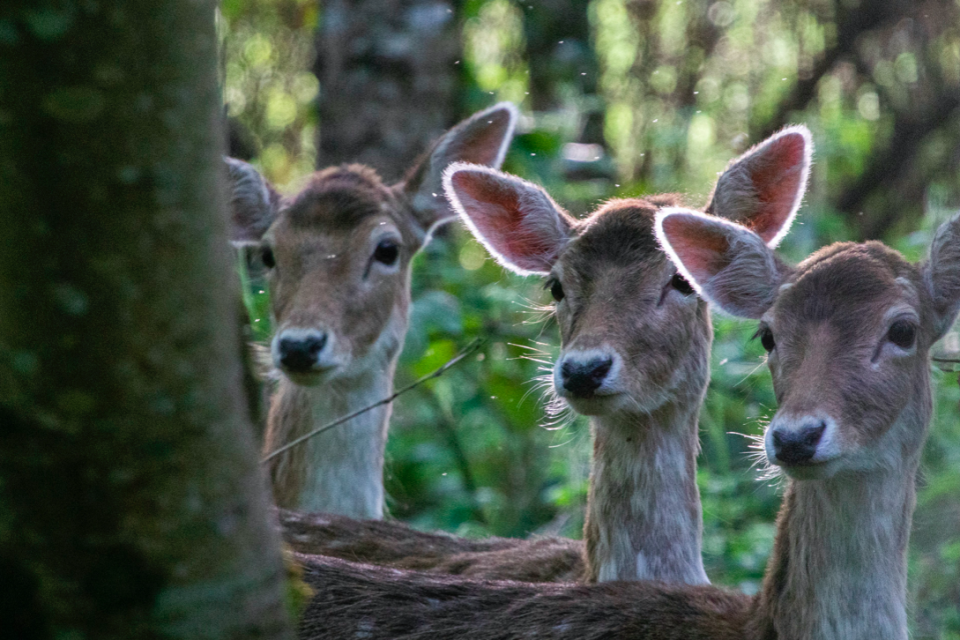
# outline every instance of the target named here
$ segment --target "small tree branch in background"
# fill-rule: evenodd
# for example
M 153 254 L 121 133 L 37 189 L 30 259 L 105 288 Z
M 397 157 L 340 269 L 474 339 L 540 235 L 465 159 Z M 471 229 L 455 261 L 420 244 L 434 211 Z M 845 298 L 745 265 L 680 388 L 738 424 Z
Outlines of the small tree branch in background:
M 865 2 L 849 8 L 842 0 L 837 0 L 834 4 L 836 20 L 836 40 L 832 47 L 823 52 L 808 77 L 799 79 L 773 116 L 756 130 L 753 140 L 762 140 L 788 124 L 792 113 L 804 109 L 815 96 L 820 80 L 831 71 L 840 59 L 855 55 L 855 50 L 858 38 L 864 33 L 887 23 L 902 18 L 915 8 L 913 0 L 887 0 L 883 2 Z
M 438 377 L 461 362 L 468 356 L 477 351 L 484 343 L 484 339 L 477 339 L 470 343 L 453 358 L 431 373 L 424 376 L 395 392 L 390 396 L 318 428 L 269 453 L 261 459 L 261 463 L 265 463 L 284 452 L 328 430 L 336 427 L 356 417 L 373 409 L 390 403 L 400 396 L 428 381 Z
M 477 497 L 477 485 L 469 461 L 463 448 L 453 420 L 448 411 L 442 407 L 441 408 L 434 398 L 434 403 L 440 414 L 436 425 L 445 435 L 449 446 L 452 452 L 464 484 L 465 489 L 469 496 L 471 512 L 475 521 L 483 524 L 487 524 L 486 516 L 480 508 L 479 501 Z
M 899 116 L 895 122 L 893 134 L 885 149 L 872 156 L 872 160 L 859 178 L 845 189 L 836 200 L 838 210 L 853 216 L 864 210 L 868 200 L 875 191 L 889 185 L 910 168 L 911 164 L 926 136 L 943 126 L 960 107 L 960 93 L 942 93 L 934 106 L 919 118 L 915 114 Z M 903 212 L 899 206 L 886 206 L 882 212 L 872 215 L 861 226 L 861 240 L 880 239 Z

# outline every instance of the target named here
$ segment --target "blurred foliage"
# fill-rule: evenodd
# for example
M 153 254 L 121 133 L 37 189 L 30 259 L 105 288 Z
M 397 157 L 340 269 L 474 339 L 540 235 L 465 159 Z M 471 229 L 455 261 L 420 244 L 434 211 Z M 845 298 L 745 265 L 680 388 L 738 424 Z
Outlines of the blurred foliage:
M 525 114 L 504 169 L 539 182 L 576 215 L 591 211 L 605 198 L 669 191 L 682 193 L 690 206 L 703 205 L 717 175 L 730 159 L 786 122 L 804 122 L 813 130 L 816 152 L 810 194 L 782 251 L 795 261 L 828 242 L 879 236 L 914 260 L 922 257 L 935 227 L 960 205 L 960 9 L 955 1 L 863 4 L 825 0 L 722 0 L 716 1 L 592 0 L 587 8 L 599 73 L 596 96 L 568 77 L 548 111 L 530 111 L 530 65 L 526 53 L 525 22 L 538 20 L 538 1 L 467 0 L 459 6 L 463 29 L 462 99 L 464 115 L 504 98 L 518 103 Z M 482 353 L 396 402 L 388 447 L 387 484 L 392 514 L 417 526 L 472 535 L 580 534 L 589 468 L 590 438 L 586 422 L 567 413 L 551 415 L 544 409 L 549 393 L 541 380 L 559 346 L 541 282 L 505 273 L 465 231 L 455 229 L 441 235 L 417 257 L 413 278 L 415 306 L 396 384 L 402 385 L 442 364 L 475 336 L 488 339 Z M 756 480 L 748 435 L 758 435 L 776 409 L 761 346 L 750 338 L 755 325 L 716 315 L 712 378 L 701 420 L 700 488 L 704 505 L 704 559 L 713 582 L 756 591 L 772 544 L 780 486 Z M 311 111 L 318 87 L 308 76 L 311 34 L 320 16 L 312 0 L 232 0 L 223 4 L 224 92 L 229 111 L 259 140 L 259 166 L 280 185 L 293 183 L 310 170 L 316 123 Z M 915 638 L 960 638 L 960 390 L 957 373 L 935 369 L 936 415 L 924 456 L 910 562 L 911 607 Z M 254 324 L 261 336 L 269 335 L 266 291 L 255 279 L 245 287 Z M 586 113 L 603 109 L 604 144 L 580 143 Z M 944 347 L 960 351 L 955 331 Z
M 226 113 L 243 128 L 243 136 L 249 137 L 262 170 L 274 183 L 285 184 L 312 171 L 316 150 L 316 129 L 317 121 L 315 103 L 319 90 L 317 78 L 309 71 L 313 55 L 312 41 L 319 14 L 317 3 L 313 0 L 222 0 L 218 20 L 222 54 L 221 75 Z

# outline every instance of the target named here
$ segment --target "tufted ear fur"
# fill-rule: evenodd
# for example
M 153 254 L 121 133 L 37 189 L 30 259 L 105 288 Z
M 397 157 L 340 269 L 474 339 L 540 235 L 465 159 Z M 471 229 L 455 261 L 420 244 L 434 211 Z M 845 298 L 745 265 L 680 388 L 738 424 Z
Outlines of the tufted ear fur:
M 480 166 L 463 163 L 457 163 L 450 166 L 444 176 L 444 187 L 447 198 L 476 237 L 504 267 L 523 275 L 548 273 L 565 245 L 573 235 L 574 220 L 559 207 L 542 188 L 519 178 Z
M 280 196 L 257 170 L 251 164 L 229 157 L 224 157 L 229 187 L 230 231 L 230 241 L 237 246 L 257 244 L 276 217 L 280 201 Z
M 475 114 L 457 125 L 441 137 L 418 164 L 396 188 L 402 190 L 411 201 L 418 224 L 426 237 L 433 228 L 450 220 L 457 214 L 443 196 L 442 176 L 444 171 L 452 162 L 468 162 L 494 168 L 501 166 L 512 138 L 518 114 L 516 107 L 510 103 L 504 102 Z
M 799 125 L 786 128 L 755 146 L 730 164 L 719 178 L 706 210 L 707 213 L 734 221 L 752 230 L 771 247 L 776 247 L 787 233 L 794 219 L 806 189 L 813 148 L 811 134 L 805 126 Z
M 931 244 L 929 260 L 922 267 L 925 282 L 933 299 L 934 310 L 938 339 L 948 331 L 960 312 L 960 214 L 956 214 L 953 218 L 939 227 Z
M 661 245 L 677 266 L 681 273 L 704 298 L 731 315 L 748 318 L 760 318 L 776 298 L 780 286 L 789 274 L 789 268 L 780 261 L 760 236 L 746 228 L 719 218 L 681 208 L 665 208 L 657 214 L 656 233 Z

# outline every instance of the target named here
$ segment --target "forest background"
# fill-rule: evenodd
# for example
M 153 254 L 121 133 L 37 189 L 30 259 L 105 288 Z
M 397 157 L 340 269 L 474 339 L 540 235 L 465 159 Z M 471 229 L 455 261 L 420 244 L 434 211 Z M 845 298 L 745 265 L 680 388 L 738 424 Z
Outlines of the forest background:
M 677 191 L 691 207 L 703 205 L 718 172 L 732 158 L 785 124 L 802 121 L 811 128 L 816 146 L 810 190 L 782 253 L 795 261 L 833 241 L 880 239 L 918 260 L 938 223 L 960 207 L 960 0 L 786 0 L 522 0 L 329 0 L 223 0 L 219 15 L 222 93 L 230 123 L 230 152 L 253 161 L 281 190 L 290 194 L 311 170 L 339 162 L 364 161 L 396 180 L 431 140 L 462 117 L 503 99 L 517 103 L 524 115 L 503 169 L 539 183 L 575 215 L 583 215 L 608 198 Z M 397 380 L 398 387 L 438 367 L 477 336 L 487 340 L 477 357 L 396 401 L 387 450 L 386 481 L 390 514 L 417 527 L 473 536 L 580 535 L 589 473 L 590 437 L 587 423 L 566 412 L 554 413 L 542 378 L 557 351 L 558 336 L 540 280 L 507 274 L 458 223 L 441 232 L 415 262 L 413 314 Z M 756 592 L 770 551 L 780 494 L 778 481 L 760 480 L 746 435 L 760 434 L 776 405 L 754 324 L 716 315 L 711 385 L 700 419 L 702 450 L 698 478 L 704 506 L 704 563 L 713 582 Z M 910 596 L 915 638 L 960 638 L 960 338 L 955 330 L 940 345 L 934 367 L 937 412 L 923 461 L 910 558 Z M 239 259 L 254 336 L 265 340 L 270 332 L 266 288 L 250 255 Z

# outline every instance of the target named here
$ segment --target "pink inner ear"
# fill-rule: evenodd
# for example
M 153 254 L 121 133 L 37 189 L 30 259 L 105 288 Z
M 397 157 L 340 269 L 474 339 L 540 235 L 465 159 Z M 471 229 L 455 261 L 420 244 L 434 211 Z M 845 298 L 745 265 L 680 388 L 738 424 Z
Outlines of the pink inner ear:
M 760 202 L 756 213 L 751 219 L 743 221 L 746 226 L 756 233 L 766 242 L 770 242 L 781 230 L 793 211 L 794 206 L 800 197 L 805 163 L 805 138 L 798 133 L 789 133 L 778 138 L 761 150 L 755 157 L 750 159 L 750 176 Z
M 554 215 L 554 211 L 522 211 L 519 192 L 493 174 L 477 171 L 457 171 L 451 177 L 451 184 L 457 192 L 464 210 L 490 248 L 501 255 L 504 260 L 524 270 L 538 272 L 548 272 L 557 251 L 557 237 L 537 233 L 539 221 L 526 218 L 545 214 Z
M 498 157 L 509 125 L 511 114 L 507 109 L 499 109 L 467 124 L 466 130 L 454 135 L 446 154 L 450 158 L 455 158 L 460 161 L 489 166 L 494 166 Z
M 677 214 L 666 216 L 662 222 L 663 230 L 679 260 L 697 283 L 701 285 L 731 263 L 728 256 L 729 240 L 722 229 L 706 225 L 704 221 L 695 217 Z

